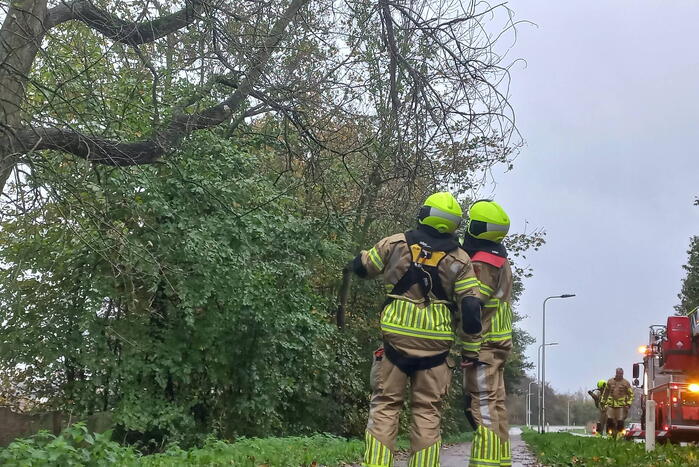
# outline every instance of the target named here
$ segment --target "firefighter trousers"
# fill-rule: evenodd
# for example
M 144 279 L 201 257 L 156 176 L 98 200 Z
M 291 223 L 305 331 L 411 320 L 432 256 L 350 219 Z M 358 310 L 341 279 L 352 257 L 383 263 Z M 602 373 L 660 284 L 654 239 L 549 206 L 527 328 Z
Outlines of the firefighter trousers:
M 379 356 L 375 355 L 370 375 L 372 392 L 369 416 L 365 438 L 364 467 L 389 467 L 393 465 L 393 457 L 396 447 L 395 443 L 398 432 L 400 411 L 403 405 L 407 386 L 410 382 L 410 403 L 412 418 L 410 431 L 411 455 L 408 467 L 438 467 L 441 442 L 441 409 L 449 389 L 452 372 L 446 361 L 440 365 L 429 369 L 416 371 L 408 375 L 395 366 L 385 355 Z
M 467 401 L 470 405 L 470 422 L 474 425 L 475 433 L 471 450 L 470 467 L 498 467 L 511 465 L 511 454 L 508 419 L 506 407 L 506 395 L 504 381 L 504 367 L 509 351 L 501 349 L 482 347 L 479 353 L 479 362 L 464 369 L 464 386 Z

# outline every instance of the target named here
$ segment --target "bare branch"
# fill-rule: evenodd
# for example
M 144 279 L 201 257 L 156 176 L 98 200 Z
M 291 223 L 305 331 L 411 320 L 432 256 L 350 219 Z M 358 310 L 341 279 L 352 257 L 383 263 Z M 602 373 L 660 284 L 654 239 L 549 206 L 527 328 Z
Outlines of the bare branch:
M 130 45 L 136 45 L 153 42 L 194 22 L 205 0 L 187 0 L 184 7 L 177 12 L 146 22 L 138 22 L 126 21 L 108 12 L 97 7 L 89 0 L 75 0 L 69 2 L 65 1 L 48 11 L 45 23 L 45 28 L 49 29 L 59 24 L 72 20 L 80 21 L 109 38 L 115 41 Z

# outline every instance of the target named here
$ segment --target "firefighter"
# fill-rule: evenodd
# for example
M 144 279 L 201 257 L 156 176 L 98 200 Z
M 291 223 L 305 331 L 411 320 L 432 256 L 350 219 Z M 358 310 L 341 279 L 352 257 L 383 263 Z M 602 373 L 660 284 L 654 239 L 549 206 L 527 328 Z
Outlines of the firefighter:
M 607 430 L 613 438 L 624 430 L 624 423 L 634 398 L 634 393 L 631 384 L 627 380 L 623 378 L 623 368 L 616 368 L 615 377 L 608 380 L 605 388 L 602 394 L 602 400 L 606 406 Z
M 381 467 L 392 465 L 396 447 L 395 443 L 406 386 L 410 383 L 410 401 L 412 420 L 410 432 L 411 452 L 409 467 L 439 467 L 441 409 L 453 372 L 446 359 L 453 342 L 456 329 L 460 334 L 480 332 L 481 301 L 478 285 L 470 258 L 459 246 L 454 234 L 462 219 L 462 209 L 451 193 L 441 192 L 429 196 L 420 210 L 416 229 L 382 239 L 370 250 L 361 252 L 351 263 L 351 269 L 361 278 L 382 277 L 387 293 L 380 319 L 383 344 L 374 354 L 370 377 L 372 392 L 369 416 L 365 437 L 364 466 Z
M 599 420 L 596 425 L 596 435 L 600 436 L 604 435 L 607 416 L 606 413 L 606 407 L 602 399 L 602 395 L 608 381 L 601 379 L 597 382 L 597 386 L 594 390 L 589 390 L 588 393 L 593 399 L 596 407 L 599 411 Z
M 479 281 L 479 289 L 485 301 L 482 316 L 482 331 L 465 337 L 462 343 L 463 369 L 466 415 L 475 431 L 470 460 L 470 466 L 511 466 L 511 456 L 504 376 L 504 366 L 512 347 L 512 311 L 511 306 L 512 274 L 505 247 L 502 242 L 509 230 L 509 217 L 500 205 L 490 200 L 479 200 L 470 207 L 468 224 L 462 247 L 471 258 L 476 275 Z

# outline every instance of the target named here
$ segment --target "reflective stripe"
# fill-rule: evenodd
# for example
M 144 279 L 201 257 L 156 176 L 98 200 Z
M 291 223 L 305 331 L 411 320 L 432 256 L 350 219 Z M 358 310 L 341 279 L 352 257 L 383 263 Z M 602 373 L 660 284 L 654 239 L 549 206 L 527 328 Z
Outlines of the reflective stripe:
M 450 309 L 444 304 L 438 303 L 432 303 L 426 307 L 421 307 L 411 302 L 397 299 L 388 304 L 383 311 L 381 319 L 381 327 L 384 332 L 436 340 L 453 340 L 452 318 Z
M 434 444 L 411 455 L 408 465 L 408 467 L 439 467 L 440 463 L 439 462 L 440 457 L 439 454 L 441 446 L 441 440 Z
M 381 328 L 383 332 L 396 334 L 403 335 L 411 337 L 424 338 L 434 340 L 438 340 L 453 341 L 454 337 L 453 335 L 449 334 L 448 335 L 434 332 L 427 332 L 420 330 L 407 328 L 403 328 L 382 324 Z
M 384 270 L 384 266 L 380 256 L 377 251 L 376 248 L 371 248 L 368 253 L 368 255 L 370 259 L 376 268 L 380 271 Z
M 494 466 L 500 467 L 501 451 L 500 441 L 496 434 L 482 425 L 478 425 L 472 444 L 471 455 L 469 466 L 495 467 Z
M 492 298 L 488 300 L 484 306 L 486 308 L 490 308 L 499 307 L 500 303 L 500 300 L 496 298 Z
M 482 282 L 479 281 L 479 288 L 481 293 L 486 296 L 489 297 L 493 294 L 494 290 L 486 284 Z
M 454 292 L 459 292 L 471 288 L 479 286 L 479 280 L 475 277 L 471 277 L 455 282 L 454 287 Z
M 492 299 L 487 303 L 498 302 L 498 309 L 492 317 L 489 330 L 483 334 L 483 342 L 499 342 L 509 340 L 512 338 L 512 311 L 509 303 L 507 302 L 496 299 Z
M 462 218 L 451 214 L 444 211 L 435 207 L 430 207 L 429 213 L 427 217 L 431 216 L 443 218 L 455 223 L 458 227 L 462 221 Z
M 479 395 L 479 409 L 483 425 L 490 426 L 492 423 L 488 402 L 489 402 L 488 397 L 485 371 L 483 365 L 476 365 L 476 388 Z
M 393 464 L 393 453 L 386 446 L 381 443 L 368 431 L 365 431 L 365 443 L 364 460 L 362 464 L 363 467 L 391 467 Z
M 488 222 L 486 223 L 488 232 L 497 231 L 503 232 L 507 233 L 509 230 L 509 224 L 507 225 L 502 225 Z
M 469 351 L 479 351 L 481 347 L 481 341 L 474 342 L 470 342 L 462 341 L 462 346 L 464 350 Z
M 500 441 L 500 467 L 509 467 L 512 465 L 511 456 L 511 446 L 509 440 L 505 442 Z

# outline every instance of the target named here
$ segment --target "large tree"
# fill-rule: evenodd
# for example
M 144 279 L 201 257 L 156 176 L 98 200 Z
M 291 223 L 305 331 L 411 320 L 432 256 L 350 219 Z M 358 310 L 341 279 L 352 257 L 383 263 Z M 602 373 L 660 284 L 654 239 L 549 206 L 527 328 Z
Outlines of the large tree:
M 122 166 L 152 163 L 175 150 L 191 132 L 224 124 L 236 125 L 244 118 L 272 112 L 296 127 L 305 149 L 294 156 L 314 158 L 322 150 L 338 156 L 361 153 L 370 158 L 368 193 L 396 170 L 386 171 L 388 161 L 412 180 L 428 173 L 434 183 L 460 183 L 476 171 L 508 159 L 514 120 L 506 99 L 507 66 L 493 48 L 496 38 L 484 25 L 502 6 L 492 7 L 483 2 L 458 2 L 447 0 L 420 2 L 301 0 L 234 3 L 222 0 L 188 0 L 171 3 L 158 0 L 13 0 L 5 12 L 0 37 L 0 188 L 18 163 L 31 165 L 40 152 L 51 148 L 102 164 Z M 338 131 L 350 125 L 359 126 L 356 142 L 338 138 Z M 141 125 L 121 125 L 126 116 L 139 113 Z M 441 177 L 439 167 L 452 167 L 449 177 Z M 506 14 L 504 30 L 515 26 Z M 114 82 L 130 83 L 118 90 Z

